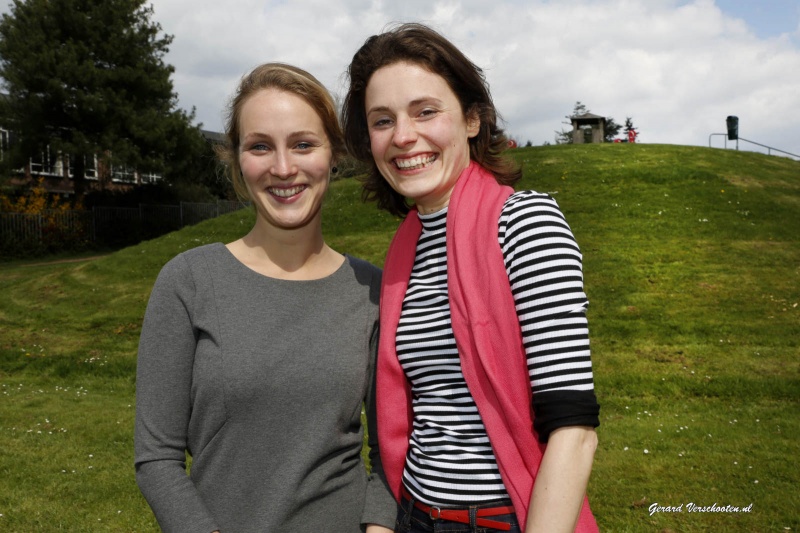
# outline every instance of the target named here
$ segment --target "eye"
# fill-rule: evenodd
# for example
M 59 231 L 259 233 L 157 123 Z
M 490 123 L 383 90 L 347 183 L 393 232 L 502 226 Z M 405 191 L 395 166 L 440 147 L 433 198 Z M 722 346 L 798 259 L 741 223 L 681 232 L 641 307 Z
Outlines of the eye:
M 303 151 L 309 150 L 315 146 L 310 142 L 304 141 L 300 141 L 295 145 L 295 149 L 297 149 Z
M 422 110 L 421 110 L 419 114 L 420 118 L 428 118 L 436 115 L 439 112 L 435 109 L 431 108 L 426 108 Z
M 266 144 L 262 142 L 258 142 L 251 145 L 250 150 L 251 151 L 261 152 L 270 150 L 270 147 Z
M 372 128 L 377 129 L 382 129 L 390 126 L 394 122 L 390 118 L 386 117 L 381 117 L 376 119 L 372 123 Z

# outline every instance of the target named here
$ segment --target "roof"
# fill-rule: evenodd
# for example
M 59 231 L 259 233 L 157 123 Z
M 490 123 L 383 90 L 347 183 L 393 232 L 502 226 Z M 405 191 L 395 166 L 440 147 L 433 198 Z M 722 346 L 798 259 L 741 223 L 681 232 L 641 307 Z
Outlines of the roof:
M 600 116 L 592 114 L 593 113 L 587 113 L 582 115 L 578 115 L 570 117 L 573 120 L 595 120 L 600 119 L 605 120 L 605 117 Z

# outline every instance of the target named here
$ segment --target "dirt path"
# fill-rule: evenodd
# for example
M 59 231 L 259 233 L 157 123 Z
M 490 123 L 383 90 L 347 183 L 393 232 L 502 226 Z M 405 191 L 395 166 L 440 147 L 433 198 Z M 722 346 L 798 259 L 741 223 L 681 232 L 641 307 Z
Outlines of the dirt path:
M 67 259 L 56 260 L 47 262 L 33 263 L 22 265 L 27 267 L 38 266 L 43 266 L 59 264 L 72 263 L 87 261 L 95 260 L 107 256 L 108 255 L 101 255 L 85 257 L 81 258 Z

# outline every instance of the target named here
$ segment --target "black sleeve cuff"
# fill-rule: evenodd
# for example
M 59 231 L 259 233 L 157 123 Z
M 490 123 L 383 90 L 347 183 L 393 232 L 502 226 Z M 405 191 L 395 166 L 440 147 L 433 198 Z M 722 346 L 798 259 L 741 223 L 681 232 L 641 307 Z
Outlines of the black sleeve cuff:
M 532 403 L 534 414 L 534 429 L 542 443 L 546 443 L 551 433 L 558 428 L 569 426 L 580 426 L 599 427 L 599 406 L 594 391 L 561 390 L 540 392 L 533 395 Z

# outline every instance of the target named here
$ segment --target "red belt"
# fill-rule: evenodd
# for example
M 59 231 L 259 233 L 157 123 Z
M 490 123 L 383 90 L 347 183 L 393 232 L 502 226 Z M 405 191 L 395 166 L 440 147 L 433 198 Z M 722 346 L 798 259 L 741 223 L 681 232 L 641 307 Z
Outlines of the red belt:
M 441 508 L 437 506 L 429 506 L 415 500 L 414 505 L 415 508 L 425 513 L 433 520 L 445 520 L 459 523 L 470 524 L 469 509 L 455 509 Z M 484 508 L 476 509 L 476 525 L 506 531 L 511 530 L 511 525 L 504 522 L 489 520 L 482 517 L 510 514 L 515 512 L 513 506 L 500 506 L 502 507 Z M 409 499 L 413 499 L 404 488 L 403 495 Z

